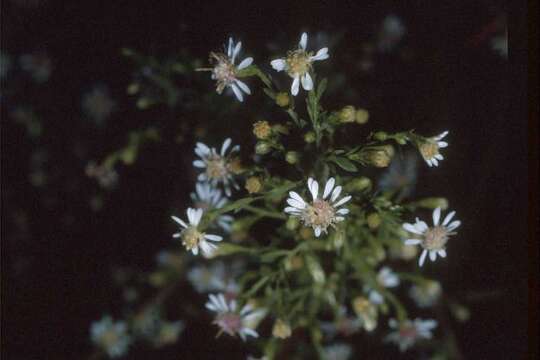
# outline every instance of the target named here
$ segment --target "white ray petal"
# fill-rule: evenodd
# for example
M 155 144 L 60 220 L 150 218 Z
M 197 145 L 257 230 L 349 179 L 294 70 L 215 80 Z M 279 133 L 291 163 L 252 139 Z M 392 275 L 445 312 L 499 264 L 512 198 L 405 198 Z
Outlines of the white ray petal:
M 321 228 L 319 227 L 315 227 L 314 229 L 314 233 L 316 237 L 319 237 L 321 234 Z
M 446 148 L 448 145 L 448 143 L 443 141 L 438 141 L 440 142 L 437 142 L 438 147 L 441 148 Z
M 429 252 L 429 257 L 432 262 L 436 260 L 437 255 L 437 251 L 432 250 L 430 251 Z
M 329 58 L 328 49 L 327 47 L 320 49 L 315 56 L 311 56 L 310 59 L 312 61 L 320 61 Z
M 199 209 L 201 208 L 194 210 L 193 215 L 194 222 L 193 225 L 197 226 L 199 224 L 203 214 L 203 209 Z
M 448 213 L 444 219 L 443 223 L 441 224 L 444 226 L 446 226 L 452 219 L 456 212 L 455 211 L 451 211 L 453 212 Z
M 313 89 L 313 82 L 311 77 L 309 73 L 307 72 L 302 76 L 301 80 L 302 86 L 306 91 L 309 91 Z
M 440 140 L 446 136 L 449 132 L 450 131 L 444 131 L 444 132 L 435 137 L 436 142 L 437 141 Z
M 294 97 L 295 96 L 298 94 L 299 90 L 300 80 L 298 76 L 296 76 L 293 81 L 291 87 L 291 93 Z
M 253 61 L 253 58 L 251 57 L 247 57 L 238 65 L 237 69 L 240 70 L 241 70 L 251 65 Z
M 284 210 L 284 212 L 294 214 L 300 214 L 300 210 L 298 208 L 292 207 L 286 207 Z
M 306 203 L 305 202 L 301 196 L 297 193 L 293 191 L 290 191 L 289 194 L 290 197 L 302 203 Z
M 242 91 L 243 91 L 247 94 L 251 94 L 250 88 L 243 82 L 237 79 L 238 80 L 235 80 L 236 85 L 238 85 Z
M 223 156 L 224 156 L 232 141 L 232 139 L 230 138 L 228 138 L 223 142 L 220 153 L 222 157 Z
M 338 207 L 344 204 L 349 201 L 352 197 L 353 196 L 349 195 L 341 199 L 337 202 L 334 204 L 333 205 L 334 207 Z
M 333 189 L 335 184 L 335 180 L 332 176 L 326 183 L 323 195 L 323 199 L 326 199 Z
M 433 211 L 432 219 L 433 217 L 433 222 L 434 226 L 438 226 L 439 224 L 440 217 L 441 213 L 441 209 L 442 208 L 438 207 Z
M 172 219 L 180 225 L 185 228 L 189 227 L 188 226 L 183 220 L 175 216 L 171 216 Z
M 336 186 L 332 193 L 331 200 L 331 202 L 333 202 L 337 199 L 341 192 L 342 188 L 341 186 Z
M 231 57 L 231 62 L 234 64 L 236 57 L 239 53 L 241 49 L 242 45 L 242 43 L 240 42 L 238 42 L 235 47 L 233 51 L 232 58 Z
M 342 209 L 337 210 L 337 212 L 336 213 L 341 215 L 345 215 L 349 213 L 349 209 L 344 208 Z
M 277 71 L 284 71 L 287 65 L 286 61 L 283 59 L 276 59 L 271 61 L 271 66 Z
M 409 232 L 412 233 L 420 235 L 424 234 L 423 233 L 423 232 L 418 230 L 413 224 L 407 223 L 405 223 L 402 225 L 403 229 L 404 229 Z
M 405 245 L 417 245 L 421 243 L 421 240 L 417 239 L 406 239 L 405 241 Z
M 313 200 L 316 200 L 318 195 L 319 187 L 319 185 L 317 181 L 313 180 L 311 183 L 311 185 L 309 188 L 310 191 L 312 196 Z
M 308 37 L 307 34 L 308 33 L 304 33 L 306 32 L 302 33 L 301 38 L 299 42 L 299 47 L 304 50 L 306 50 Z
M 304 209 L 306 206 L 305 202 L 301 202 L 291 198 L 289 198 L 288 200 L 287 198 L 287 203 L 291 206 L 300 209 Z
M 451 231 L 452 231 L 457 228 L 461 225 L 461 222 L 458 220 L 451 222 L 447 227 L 448 230 Z
M 204 238 L 212 241 L 221 241 L 224 239 L 220 236 L 211 234 L 206 234 L 205 233 Z
M 446 250 L 442 249 L 444 250 L 439 250 L 438 253 L 439 256 L 443 258 L 445 258 L 447 255 Z
M 419 259 L 419 265 L 420 267 L 424 264 L 426 257 L 428 253 L 428 252 L 429 251 L 424 249 Z
M 243 97 L 242 93 L 238 87 L 235 83 L 230 84 L 230 86 L 233 91 L 235 95 L 238 100 L 238 101 L 243 102 Z

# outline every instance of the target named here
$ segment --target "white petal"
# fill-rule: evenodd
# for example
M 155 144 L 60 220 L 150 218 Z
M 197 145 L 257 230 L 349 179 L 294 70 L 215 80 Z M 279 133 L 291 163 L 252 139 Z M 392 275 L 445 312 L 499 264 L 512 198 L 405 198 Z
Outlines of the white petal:
M 423 221 L 422 221 L 417 218 L 416 219 L 416 223 L 414 225 L 417 230 L 422 232 L 423 233 L 429 228 L 427 224 Z
M 200 153 L 204 155 L 206 155 L 210 153 L 210 148 L 206 145 L 204 143 L 198 142 L 196 145 L 196 150 L 199 149 Z
M 235 47 L 233 51 L 232 58 L 231 57 L 231 62 L 234 64 L 236 56 L 238 55 L 241 49 L 242 43 L 240 42 L 238 42 Z
M 186 228 L 188 227 L 186 223 L 182 220 L 179 218 L 175 216 L 171 216 L 172 219 L 183 227 Z
M 196 160 L 194 161 L 193 162 L 193 166 L 199 168 L 204 168 L 206 167 L 206 163 L 204 161 L 200 160 Z
M 283 59 L 276 59 L 272 61 L 271 62 L 271 66 L 277 71 L 283 71 L 286 67 L 287 65 L 285 60 Z
M 319 237 L 321 234 L 321 229 L 320 227 L 316 227 L 315 229 L 314 227 L 314 232 L 316 237 Z
M 236 83 L 240 88 L 243 91 L 247 94 L 251 94 L 250 88 L 243 82 L 237 79 L 238 80 L 235 80 Z
M 335 180 L 333 177 L 329 179 L 328 180 L 326 183 L 323 195 L 323 199 L 326 199 L 333 189 L 335 184 Z
M 226 152 L 232 141 L 232 139 L 230 138 L 228 138 L 223 142 L 220 153 L 222 157 L 223 156 L 224 156 Z
M 304 50 L 306 50 L 308 37 L 307 34 L 308 33 L 304 33 L 306 32 L 302 33 L 301 38 L 299 43 L 299 47 Z
M 320 61 L 329 58 L 328 52 L 328 48 L 325 47 L 325 48 L 320 49 L 315 56 L 310 57 L 310 60 L 313 61 Z
M 300 210 L 298 208 L 292 207 L 286 207 L 284 210 L 284 212 L 294 214 L 300 214 Z
M 406 239 L 405 241 L 405 245 L 417 245 L 421 243 L 421 240 L 417 239 Z
M 444 226 L 446 226 L 451 220 L 455 214 L 457 212 L 453 211 L 449 213 L 448 213 L 445 218 L 442 224 Z
M 434 226 L 438 226 L 439 224 L 440 216 L 441 212 L 441 208 L 439 207 L 437 207 L 433 212 L 432 218 L 433 216 L 433 222 Z
M 227 51 L 227 55 L 230 59 L 232 57 L 233 51 L 233 46 L 234 46 L 232 37 L 230 37 L 229 40 Z
M 302 197 L 297 193 L 293 191 L 290 191 L 289 194 L 290 197 L 302 203 L 304 203 L 304 201 Z
M 181 233 L 174 233 L 173 236 L 173 238 L 177 238 L 181 237 Z
M 433 166 L 437 167 L 438 165 L 438 160 L 436 158 L 432 158 L 431 161 L 433 165 Z
M 319 185 L 317 181 L 313 180 L 311 183 L 311 186 L 309 186 L 309 189 L 311 193 L 313 200 L 316 200 L 318 195 Z
M 199 224 L 203 214 L 203 209 L 199 209 L 201 208 L 194 210 L 194 215 L 193 217 L 194 221 L 193 225 L 197 226 Z
M 432 167 L 433 165 L 431 160 L 425 159 L 427 160 L 425 160 L 429 167 Z
M 413 233 L 421 235 L 424 233 L 420 231 L 412 224 L 406 223 L 405 222 L 402 226 L 405 230 L 411 233 Z
M 436 142 L 437 141 L 440 140 L 446 136 L 449 132 L 450 131 L 444 131 L 444 132 L 435 137 Z
M 291 94 L 294 96 L 298 95 L 300 82 L 298 75 L 297 77 L 295 77 L 292 83 L 291 88 Z
M 339 209 L 336 213 L 341 215 L 345 215 L 349 213 L 349 209 L 343 208 L 344 209 Z
M 426 256 L 427 256 L 428 251 L 424 249 L 419 259 L 419 265 L 420 267 L 424 264 Z
M 448 230 L 451 231 L 457 228 L 461 225 L 461 222 L 458 220 L 451 222 L 447 227 Z
M 194 209 L 192 208 L 188 208 L 186 212 L 187 214 L 188 220 L 190 225 L 194 225 Z
M 230 86 L 232 89 L 234 93 L 238 100 L 238 101 L 243 102 L 243 97 L 242 93 L 235 83 L 232 83 Z
M 341 192 L 342 188 L 341 186 L 336 186 L 332 193 L 331 200 L 333 202 L 337 199 Z
M 242 331 L 245 335 L 249 335 L 255 338 L 258 338 L 258 333 L 254 330 L 250 328 L 246 327 L 242 329 Z
M 444 160 L 444 156 L 440 154 L 436 154 L 435 156 L 434 154 L 434 158 L 440 161 Z
M 349 201 L 352 197 L 352 196 L 348 195 L 350 196 L 347 196 L 341 199 L 337 202 L 334 204 L 332 205 L 335 207 L 341 206 L 342 205 Z
M 445 258 L 447 255 L 446 250 L 442 249 L 444 250 L 439 250 L 438 253 L 439 256 L 443 258 Z
M 241 70 L 251 65 L 253 61 L 253 58 L 251 57 L 247 57 L 238 65 L 237 69 L 240 70 Z
M 204 240 L 203 240 L 199 242 L 199 246 L 204 256 L 208 256 L 212 255 L 212 254 L 217 247 L 215 245 L 211 244 Z
M 198 255 L 199 249 L 198 247 L 194 247 L 193 249 L 192 247 L 192 251 L 193 255 Z
M 303 202 L 301 202 L 291 198 L 287 199 L 287 201 L 289 205 L 298 209 L 304 209 L 306 206 L 307 205 Z
M 437 144 L 439 148 L 446 148 L 448 145 L 448 143 L 443 141 L 439 141 Z
M 212 241 L 221 241 L 224 239 L 221 236 L 209 234 L 205 234 L 204 238 Z
M 313 89 L 313 82 L 311 77 L 309 73 L 306 72 L 301 78 L 302 86 L 306 91 L 309 91 Z
M 437 256 L 437 251 L 432 251 L 434 250 L 430 251 L 429 252 L 429 257 L 431 261 L 435 261 Z
M 336 216 L 335 219 L 336 222 L 340 222 L 345 220 L 345 218 L 341 216 Z

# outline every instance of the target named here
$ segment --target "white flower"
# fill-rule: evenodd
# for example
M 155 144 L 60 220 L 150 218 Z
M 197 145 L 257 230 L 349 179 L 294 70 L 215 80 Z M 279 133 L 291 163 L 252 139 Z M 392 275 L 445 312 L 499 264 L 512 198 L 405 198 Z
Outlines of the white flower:
M 413 321 L 406 320 L 400 323 L 394 319 L 390 319 L 388 324 L 390 328 L 396 330 L 387 335 L 385 340 L 397 344 L 402 352 L 414 345 L 419 340 L 432 338 L 432 330 L 437 327 L 437 321 L 431 319 L 423 320 L 418 318 Z
M 362 326 L 362 322 L 358 317 L 350 316 L 348 315 L 347 310 L 345 306 L 341 306 L 336 317 L 333 322 L 321 322 L 320 326 L 324 333 L 328 335 L 329 337 L 333 337 L 338 334 L 348 336 L 358 331 Z
M 213 241 L 217 242 L 222 240 L 222 237 L 217 235 L 207 234 L 199 231 L 197 227 L 199 224 L 203 214 L 203 210 L 199 209 L 187 208 L 187 214 L 189 225 L 179 218 L 175 216 L 170 217 L 184 229 L 180 232 L 173 234 L 173 238 L 181 238 L 183 243 L 187 250 L 191 250 L 194 255 L 199 254 L 199 248 L 204 256 L 211 256 L 217 247 L 218 246 L 207 241 Z
M 377 276 L 377 282 L 381 287 L 386 288 L 390 288 L 397 287 L 400 282 L 399 278 L 390 268 L 385 266 L 381 268 Z M 369 300 L 373 303 L 378 305 L 383 303 L 384 299 L 382 295 L 374 289 L 369 290 Z
M 455 214 L 455 211 L 450 212 L 440 224 L 441 208 L 439 207 L 433 211 L 433 227 L 428 227 L 426 223 L 416 218 L 415 224 L 405 223 L 403 224 L 403 228 L 407 231 L 416 235 L 416 238 L 410 238 L 405 240 L 405 245 L 420 245 L 423 249 L 419 259 L 419 266 L 422 266 L 428 253 L 431 261 L 435 261 L 438 255 L 443 258 L 447 256 L 445 247 L 449 237 L 457 233 L 453 231 L 460 226 L 461 222 L 457 220 L 450 222 Z
M 251 65 L 253 61 L 253 57 L 248 57 L 241 61 L 237 67 L 235 64 L 236 59 L 240 52 L 242 44 L 240 41 L 235 46 L 233 39 L 229 38 L 228 46 L 226 48 L 226 54 L 210 52 L 210 60 L 214 62 L 214 67 L 198 69 L 199 70 L 212 72 L 211 78 L 217 81 L 216 91 L 221 94 L 226 86 L 227 87 L 231 88 L 238 100 L 241 102 L 243 101 L 243 93 L 247 94 L 251 94 L 249 87 L 237 77 L 238 71 L 246 68 Z
M 196 192 L 191 193 L 191 197 L 194 202 L 196 208 L 200 208 L 204 210 L 219 209 L 223 207 L 227 202 L 227 198 L 223 196 L 222 191 L 214 187 L 208 183 L 200 182 L 196 184 Z M 234 219 L 231 215 L 221 215 L 216 219 L 216 223 L 226 232 L 230 232 L 231 226 Z
M 444 141 L 439 141 L 442 139 L 450 132 L 446 131 L 437 136 L 430 138 L 428 138 L 421 142 L 418 146 L 419 151 L 426 162 L 430 167 L 434 166 L 438 166 L 438 161 L 445 159 L 439 152 L 440 148 L 444 148 L 448 146 L 448 143 Z
M 110 316 L 105 316 L 100 321 L 92 323 L 90 330 L 91 339 L 94 343 L 105 351 L 110 358 L 119 357 L 125 355 L 132 341 L 132 340 L 127 331 L 127 324 L 123 321 L 113 322 Z
M 419 307 L 424 308 L 433 306 L 437 301 L 442 293 L 442 289 L 440 283 L 436 281 L 429 280 L 421 284 L 412 286 L 409 292 L 410 297 L 412 298 Z
M 352 354 L 352 350 L 350 345 L 343 343 L 338 343 L 324 347 L 324 359 L 329 360 L 345 360 L 349 359 Z
M 313 81 L 310 73 L 313 61 L 320 61 L 329 58 L 327 47 L 322 48 L 314 55 L 306 50 L 308 37 L 306 33 L 302 33 L 298 49 L 291 51 L 289 51 L 286 58 L 276 59 L 270 62 L 272 66 L 277 72 L 286 71 L 293 80 L 291 88 L 291 94 L 294 96 L 298 95 L 300 83 L 305 90 L 309 91 L 313 89 Z
M 224 141 L 219 154 L 215 148 L 210 148 L 205 144 L 198 142 L 196 145 L 195 152 L 200 158 L 200 160 L 194 160 L 193 165 L 198 168 L 204 169 L 206 170 L 197 177 L 199 181 L 209 181 L 213 186 L 217 186 L 218 183 L 223 183 L 226 195 L 230 197 L 231 193 L 230 186 L 232 185 L 237 189 L 239 188 L 234 179 L 234 175 L 235 159 L 232 158 L 232 154 L 240 150 L 240 145 L 233 146 L 229 152 L 227 151 L 231 144 L 232 140 L 228 138 Z
M 245 341 L 247 336 L 251 336 L 257 338 L 258 334 L 250 325 L 250 321 L 260 315 L 258 310 L 254 311 L 250 305 L 244 305 L 239 311 L 236 300 L 227 301 L 224 294 L 220 294 L 214 295 L 209 295 L 209 300 L 206 304 L 206 308 L 212 311 L 216 312 L 216 317 L 213 323 L 219 326 L 220 332 L 224 332 L 232 336 L 239 335 L 241 339 Z
M 307 202 L 297 193 L 293 191 L 289 192 L 289 197 L 286 202 L 291 206 L 285 208 L 284 211 L 298 218 L 308 227 L 312 227 L 316 237 L 320 236 L 322 232 L 326 233 L 329 226 L 335 227 L 335 224 L 344 220 L 344 215 L 348 214 L 349 210 L 345 208 L 337 209 L 350 200 L 352 196 L 345 196 L 338 200 L 341 193 L 342 187 L 337 185 L 334 189 L 335 179 L 331 178 L 327 181 L 321 197 L 319 197 L 319 183 L 310 177 L 307 182 L 313 201 Z
M 238 267 L 235 269 L 231 267 L 226 267 L 222 261 L 213 263 L 210 267 L 198 265 L 190 270 L 187 275 L 188 279 L 198 292 L 202 293 L 206 292 L 217 291 L 224 292 L 227 297 L 231 298 L 235 297 L 239 290 L 238 284 L 233 280 L 239 271 Z

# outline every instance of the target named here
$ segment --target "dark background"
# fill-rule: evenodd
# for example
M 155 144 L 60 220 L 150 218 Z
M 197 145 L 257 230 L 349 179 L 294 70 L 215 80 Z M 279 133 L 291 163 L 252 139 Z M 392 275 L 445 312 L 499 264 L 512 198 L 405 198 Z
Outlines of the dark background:
M 266 3 L 154 1 L 70 1 L 66 2 L 32 1 L 25 7 L 14 1 L 2 1 L 2 50 L 14 55 L 45 49 L 53 61 L 53 72 L 48 83 L 37 90 L 31 87 L 17 98 L 2 102 L 2 359 L 79 358 L 92 351 L 88 333 L 89 324 L 106 312 L 117 313 L 121 306 L 120 294 L 111 281 L 111 266 L 119 264 L 149 269 L 154 261 L 152 254 L 169 245 L 172 225 L 167 221 L 171 204 L 185 204 L 193 179 L 182 167 L 189 167 L 192 143 L 164 153 L 157 146 L 148 148 L 134 167 L 121 171 L 120 187 L 109 195 L 102 212 L 92 212 L 88 205 L 88 194 L 95 190 L 96 183 L 84 177 L 84 164 L 71 151 L 77 142 L 86 143 L 88 156 L 97 158 L 115 149 L 128 130 L 150 122 L 158 113 L 137 111 L 124 92 L 134 67 L 120 56 L 119 48 L 126 47 L 164 57 L 183 47 L 205 60 L 209 50 L 218 49 L 229 35 L 240 36 L 252 49 L 263 48 L 266 41 L 277 38 L 296 39 L 301 31 L 343 31 L 344 37 L 332 58 L 360 56 L 361 43 L 388 12 L 401 16 L 408 28 L 407 42 L 416 50 L 415 60 L 408 65 L 384 56 L 370 77 L 358 80 L 358 87 L 371 89 L 378 94 L 369 98 L 371 118 L 387 130 L 413 127 L 423 134 L 437 134 L 448 128 L 450 146 L 445 152 L 446 159 L 436 171 L 420 165 L 421 193 L 445 195 L 464 224 L 446 261 L 430 272 L 443 279 L 444 288 L 457 297 L 476 292 L 489 295 L 471 304 L 471 320 L 455 328 L 465 358 L 523 358 L 527 350 L 527 143 L 525 66 L 519 64 L 526 52 L 526 20 L 523 10 L 510 19 L 510 60 L 502 59 L 490 49 L 489 42 L 469 47 L 467 42 L 506 9 L 501 1 L 314 2 Z M 223 349 L 238 351 L 238 344 L 213 340 L 213 329 L 206 329 L 194 322 L 184 333 L 178 346 L 159 352 L 159 358 L 223 358 Z M 80 93 L 99 80 L 107 83 L 120 106 L 104 132 L 97 131 L 80 122 Z M 23 128 L 4 119 L 12 103 L 29 99 L 47 118 L 40 144 L 27 140 Z M 39 145 L 50 151 L 49 169 L 56 179 L 45 190 L 32 187 L 28 180 L 30 154 Z M 27 237 L 20 237 L 12 215 L 23 210 L 29 221 Z M 129 357 L 150 358 L 151 353 L 141 348 Z M 378 358 L 368 352 L 363 358 Z

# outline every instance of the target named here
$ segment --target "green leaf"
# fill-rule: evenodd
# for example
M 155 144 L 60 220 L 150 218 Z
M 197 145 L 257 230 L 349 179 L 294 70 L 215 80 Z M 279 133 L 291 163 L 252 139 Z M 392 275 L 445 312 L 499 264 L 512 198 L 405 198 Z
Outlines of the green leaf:
M 267 96 L 268 96 L 272 99 L 274 100 L 276 99 L 276 95 L 275 92 L 274 92 L 268 88 L 263 88 L 263 90 Z
M 354 172 L 358 171 L 358 170 L 354 163 L 351 162 L 351 161 L 346 158 L 342 157 L 334 157 L 330 159 L 330 160 L 334 162 L 340 167 L 345 170 L 350 172 Z

